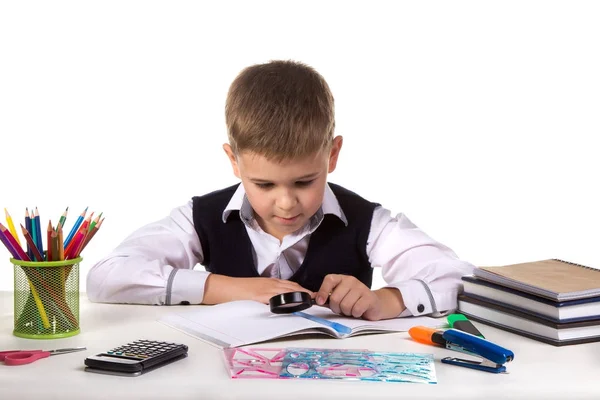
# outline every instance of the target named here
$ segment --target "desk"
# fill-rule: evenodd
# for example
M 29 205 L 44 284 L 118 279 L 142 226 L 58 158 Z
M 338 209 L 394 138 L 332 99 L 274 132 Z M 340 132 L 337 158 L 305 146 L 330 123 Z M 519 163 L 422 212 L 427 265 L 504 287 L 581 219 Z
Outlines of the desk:
M 87 346 L 86 351 L 54 356 L 24 366 L 12 367 L 0 364 L 0 395 L 2 399 L 36 400 L 101 399 L 247 399 L 281 400 L 284 392 L 286 399 L 365 399 L 378 398 L 399 399 L 497 399 L 501 398 L 536 399 L 600 399 L 600 393 L 600 344 L 596 343 L 558 348 L 498 330 L 482 324 L 476 324 L 487 338 L 512 350 L 515 354 L 515 361 L 507 364 L 509 373 L 497 375 L 443 364 L 438 360 L 446 356 L 462 354 L 444 349 L 415 343 L 404 333 L 374 335 L 343 339 L 300 339 L 278 342 L 274 347 L 296 346 L 338 348 L 366 348 L 377 351 L 416 352 L 434 352 L 438 385 L 378 382 L 285 380 L 231 380 L 226 372 L 220 350 L 156 321 L 161 316 L 183 306 L 148 306 L 97 304 L 89 302 L 84 294 L 81 299 L 81 334 L 70 338 L 50 340 L 21 339 L 12 335 L 13 319 L 13 296 L 11 292 L 0 292 L 0 349 L 51 349 L 76 346 Z M 185 359 L 135 378 L 87 373 L 83 371 L 83 358 L 140 338 L 179 342 L 189 345 L 189 356 Z

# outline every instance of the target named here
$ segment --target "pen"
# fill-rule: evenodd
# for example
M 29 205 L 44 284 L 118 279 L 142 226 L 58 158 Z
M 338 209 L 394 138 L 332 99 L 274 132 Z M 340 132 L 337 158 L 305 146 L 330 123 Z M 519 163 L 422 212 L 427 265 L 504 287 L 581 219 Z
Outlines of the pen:
M 443 337 L 443 332 L 439 331 L 435 329 L 423 326 L 416 326 L 409 329 L 408 333 L 414 340 L 424 344 L 435 345 L 446 347 L 447 341 Z
M 483 339 L 486 339 L 482 334 L 467 318 L 467 317 L 462 314 L 450 314 L 447 318 L 450 328 L 456 329 L 465 332 L 469 333 L 473 335 L 478 336 Z

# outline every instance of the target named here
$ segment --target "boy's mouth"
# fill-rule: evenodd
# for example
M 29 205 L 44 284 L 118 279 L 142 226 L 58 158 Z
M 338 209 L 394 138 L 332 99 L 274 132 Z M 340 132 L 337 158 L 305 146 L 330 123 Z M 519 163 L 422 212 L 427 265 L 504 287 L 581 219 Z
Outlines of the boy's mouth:
M 275 218 L 281 223 L 285 225 L 289 225 L 293 224 L 299 219 L 299 215 L 289 218 L 285 218 L 277 216 Z

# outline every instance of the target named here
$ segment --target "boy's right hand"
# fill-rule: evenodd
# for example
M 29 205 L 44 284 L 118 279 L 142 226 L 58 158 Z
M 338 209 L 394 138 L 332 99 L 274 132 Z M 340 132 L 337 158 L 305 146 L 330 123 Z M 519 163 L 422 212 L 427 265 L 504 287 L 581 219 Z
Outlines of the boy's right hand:
M 273 278 L 253 277 L 255 278 L 237 278 L 214 274 L 210 274 L 205 283 L 205 290 L 202 304 L 217 304 L 237 300 L 252 300 L 268 304 L 271 297 L 283 293 L 298 291 L 308 292 L 314 298 L 315 294 L 309 290 L 304 288 L 297 283 L 292 281 Z

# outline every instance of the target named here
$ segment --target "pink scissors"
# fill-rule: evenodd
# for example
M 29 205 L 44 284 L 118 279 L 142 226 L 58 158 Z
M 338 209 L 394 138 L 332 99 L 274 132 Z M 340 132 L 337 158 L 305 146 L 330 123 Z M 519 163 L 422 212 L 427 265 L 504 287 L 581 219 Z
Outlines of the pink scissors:
M 46 358 L 52 355 L 56 355 L 79 351 L 86 350 L 86 347 L 77 347 L 73 348 L 66 348 L 47 351 L 41 350 L 12 350 L 0 352 L 0 362 L 3 362 L 7 365 L 12 366 L 28 364 L 43 358 Z

